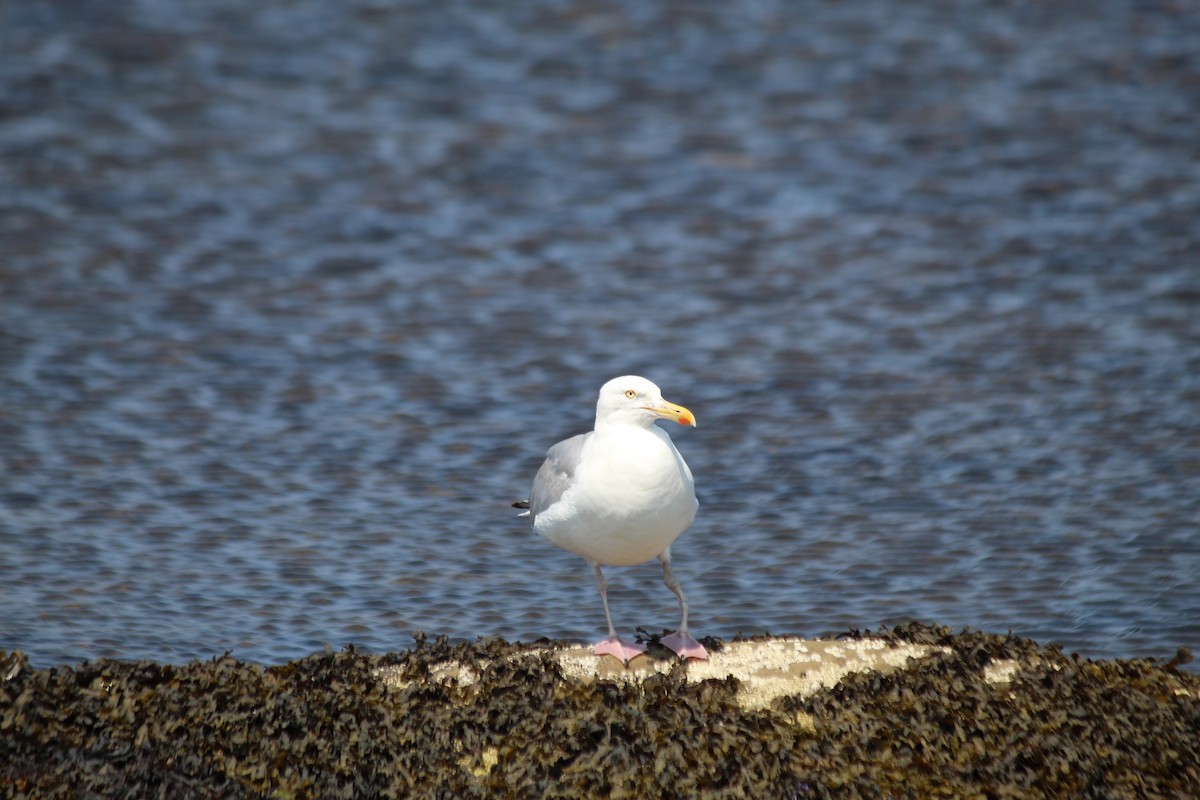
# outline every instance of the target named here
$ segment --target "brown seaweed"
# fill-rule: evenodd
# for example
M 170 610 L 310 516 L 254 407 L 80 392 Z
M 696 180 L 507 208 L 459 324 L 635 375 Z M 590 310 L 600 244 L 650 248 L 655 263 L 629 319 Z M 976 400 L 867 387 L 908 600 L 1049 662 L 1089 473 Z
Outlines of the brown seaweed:
M 568 679 L 546 652 L 497 640 L 465 644 L 420 640 L 410 652 L 380 656 L 345 650 L 267 667 L 224 657 L 181 665 L 103 660 L 67 667 L 31 669 L 22 653 L 0 653 L 0 786 L 8 797 L 638 797 L 848 798 L 853 797 L 1193 797 L 1200 792 L 1200 677 L 1151 660 L 1087 661 L 1023 639 L 913 625 L 871 635 L 949 648 L 891 673 L 857 673 L 808 698 L 784 697 L 768 709 L 748 711 L 736 702 L 737 680 L 686 682 L 683 664 L 638 683 Z M 469 685 L 432 678 L 432 668 L 449 660 L 477 666 L 478 679 Z M 1005 683 L 986 679 L 983 667 L 1006 658 L 1017 664 Z M 390 687 L 377 677 L 383 666 L 405 677 L 402 687 Z

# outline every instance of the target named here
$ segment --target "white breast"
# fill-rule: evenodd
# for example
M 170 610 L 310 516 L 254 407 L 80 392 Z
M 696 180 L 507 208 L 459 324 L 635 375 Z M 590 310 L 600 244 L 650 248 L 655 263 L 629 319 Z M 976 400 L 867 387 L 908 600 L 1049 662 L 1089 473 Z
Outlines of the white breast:
M 536 518 L 533 529 L 556 545 L 588 559 L 610 565 L 634 565 L 657 557 L 692 523 L 698 507 L 691 472 L 666 434 L 657 428 L 620 425 L 597 431 L 587 444 L 571 486 L 557 503 Z

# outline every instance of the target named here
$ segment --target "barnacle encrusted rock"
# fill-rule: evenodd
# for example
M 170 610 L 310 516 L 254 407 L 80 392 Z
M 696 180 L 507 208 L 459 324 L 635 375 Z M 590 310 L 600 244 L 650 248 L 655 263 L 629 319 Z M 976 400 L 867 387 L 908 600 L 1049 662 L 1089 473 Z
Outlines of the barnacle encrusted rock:
M 829 641 L 770 639 L 728 642 L 705 664 L 637 659 L 629 671 L 562 644 L 419 642 L 411 652 L 376 657 L 347 649 L 268 668 L 226 657 L 184 665 L 110 661 L 32 670 L 21 653 L 0 654 L 0 785 L 10 797 L 655 797 L 1184 797 L 1200 795 L 1200 677 L 1177 669 L 1185 660 L 1086 661 L 1022 639 L 915 625 Z
M 796 638 L 763 638 L 727 643 L 712 652 L 708 661 L 689 661 L 683 669 L 684 680 L 692 684 L 710 680 L 736 679 L 736 700 L 743 709 L 752 710 L 766 708 L 777 698 L 785 696 L 808 696 L 819 689 L 833 686 L 846 674 L 863 671 L 886 671 L 905 666 L 909 659 L 920 658 L 934 652 L 949 652 L 945 646 L 913 644 L 873 638 L 846 640 L 807 640 Z M 545 646 L 532 648 L 513 657 L 542 654 L 559 665 L 565 680 L 610 680 L 623 683 L 640 683 L 652 675 L 668 673 L 677 668 L 678 661 L 669 652 L 658 658 L 639 657 L 626 666 L 611 658 L 597 658 L 588 647 Z M 490 662 L 466 663 L 452 660 L 430 666 L 432 679 L 467 687 L 479 682 L 480 670 L 490 667 Z M 377 674 L 390 685 L 407 685 L 401 666 L 382 667 Z

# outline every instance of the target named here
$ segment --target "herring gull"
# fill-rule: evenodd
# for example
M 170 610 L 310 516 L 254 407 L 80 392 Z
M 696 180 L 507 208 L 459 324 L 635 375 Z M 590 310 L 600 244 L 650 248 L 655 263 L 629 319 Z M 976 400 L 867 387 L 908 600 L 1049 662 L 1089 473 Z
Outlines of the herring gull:
M 671 567 L 669 545 L 692 523 L 698 507 L 692 474 L 670 437 L 653 423 L 662 418 L 695 428 L 696 420 L 687 408 L 665 401 L 658 386 L 641 376 L 624 376 L 608 381 L 599 391 L 594 430 L 566 439 L 552 446 L 534 480 L 528 501 L 512 504 L 530 517 L 534 531 L 559 547 L 585 558 L 594 570 L 610 634 L 593 648 L 595 655 L 613 655 L 625 663 L 646 650 L 643 646 L 619 639 L 610 614 L 602 565 L 631 566 L 656 558 L 661 562 L 664 582 L 679 600 L 682 617 L 678 630 L 659 641 L 682 658 L 707 659 L 707 650 L 688 633 L 688 602 Z

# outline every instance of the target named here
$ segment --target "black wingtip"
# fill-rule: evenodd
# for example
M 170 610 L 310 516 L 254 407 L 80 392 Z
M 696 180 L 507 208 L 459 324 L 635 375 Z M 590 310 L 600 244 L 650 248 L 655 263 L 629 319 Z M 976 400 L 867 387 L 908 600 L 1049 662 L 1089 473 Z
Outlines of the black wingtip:
M 526 510 L 530 508 L 530 503 L 527 501 L 516 501 L 511 504 L 511 508 Z

